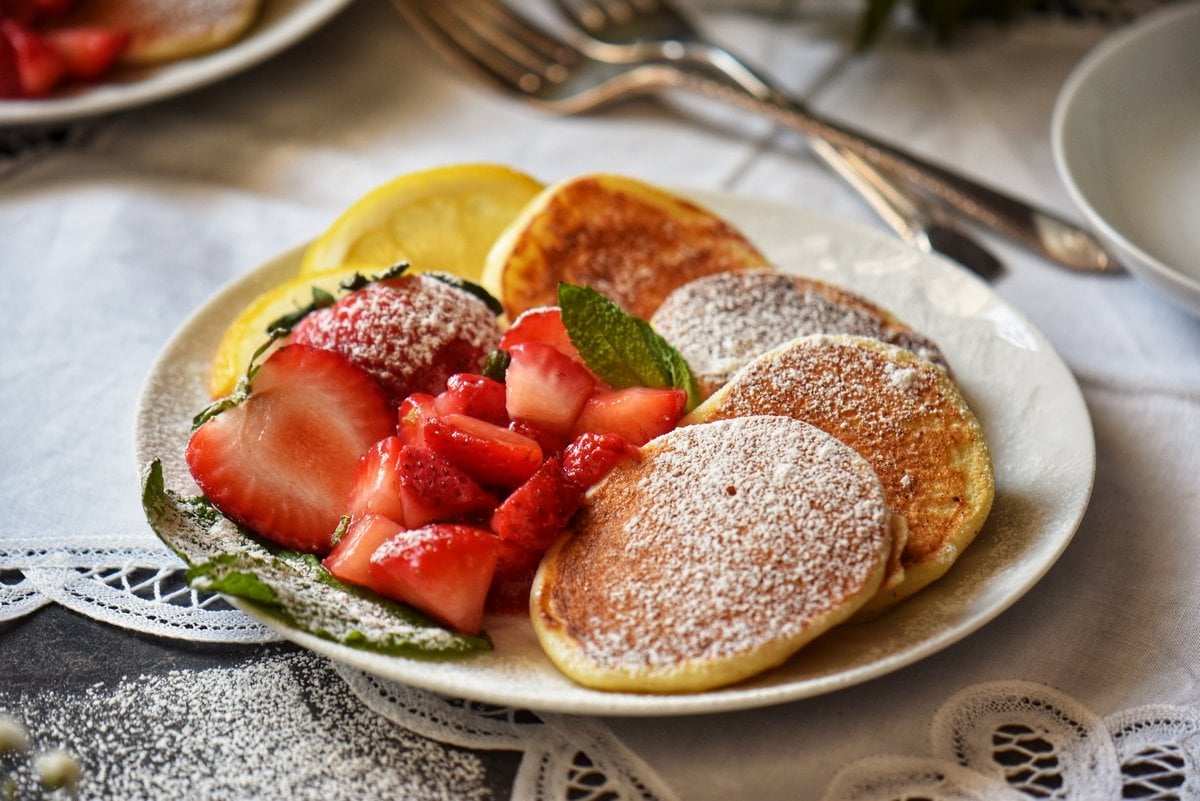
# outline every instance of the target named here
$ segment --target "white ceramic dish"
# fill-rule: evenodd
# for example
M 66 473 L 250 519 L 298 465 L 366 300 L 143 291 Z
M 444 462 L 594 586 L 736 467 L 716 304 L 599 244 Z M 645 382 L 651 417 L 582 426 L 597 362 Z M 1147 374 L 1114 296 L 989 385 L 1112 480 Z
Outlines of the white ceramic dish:
M 1057 101 L 1052 124 L 1053 149 L 1060 177 L 1091 226 L 1132 273 L 1186 309 L 1200 315 L 1200 2 L 1170 5 L 1106 39 L 1081 61 L 1064 84 Z
M 449 695 L 495 704 L 560 712 L 635 716 L 703 713 L 763 706 L 808 697 L 853 685 L 915 662 L 974 632 L 1013 603 L 1040 579 L 1069 543 L 1089 500 L 1096 461 L 1091 423 L 1076 382 L 1044 337 L 978 279 L 941 258 L 924 255 L 875 231 L 780 204 L 725 195 L 696 194 L 698 200 L 740 226 L 779 266 L 842 284 L 874 299 L 938 341 L 984 428 L 993 453 L 997 483 L 996 504 L 982 533 L 946 576 L 922 593 L 870 623 L 834 629 L 781 667 L 739 685 L 704 693 L 656 696 L 592 691 L 569 682 L 545 659 L 526 618 L 491 618 L 485 625 L 495 642 L 495 651 L 460 661 L 439 663 L 379 655 L 344 647 L 262 618 L 289 640 L 375 675 Z M 183 325 L 165 349 L 147 379 L 138 416 L 137 441 L 139 464 L 161 457 L 168 486 L 196 493 L 182 460 L 191 415 L 204 404 L 208 365 L 222 332 L 244 305 L 264 288 L 297 273 L 300 249 L 261 267 L 224 289 Z
M 227 47 L 202 56 L 171 63 L 159 67 L 119 72 L 108 81 L 45 99 L 0 101 L 0 126 L 14 125 L 46 124 L 84 118 L 146 104 L 180 94 L 212 83 L 255 65 L 295 43 L 324 23 L 348 4 L 351 0 L 265 0 L 260 18 L 244 38 Z

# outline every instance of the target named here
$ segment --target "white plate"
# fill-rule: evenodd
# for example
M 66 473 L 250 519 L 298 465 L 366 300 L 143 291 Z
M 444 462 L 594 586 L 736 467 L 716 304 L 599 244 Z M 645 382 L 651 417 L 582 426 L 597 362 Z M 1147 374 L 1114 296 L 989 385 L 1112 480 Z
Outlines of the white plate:
M 1200 25 L 1200 2 L 1168 6 L 1105 40 L 1082 60 L 1062 87 L 1053 115 L 1052 140 L 1058 171 L 1072 197 L 1098 235 L 1110 246 L 1133 274 L 1191 312 L 1200 314 Z
M 157 67 L 119 72 L 108 81 L 50 98 L 35 100 L 0 100 L 0 126 L 50 123 L 78 119 L 146 104 L 201 87 L 253 66 L 293 44 L 320 26 L 348 4 L 351 0 L 265 0 L 259 19 L 245 37 L 231 45 L 211 53 Z
M 985 431 L 993 453 L 997 481 L 995 506 L 980 536 L 942 580 L 873 622 L 839 628 L 810 645 L 783 666 L 744 683 L 710 692 L 681 695 L 646 695 L 598 692 L 577 686 L 558 673 L 541 652 L 527 618 L 489 618 L 486 625 L 495 642 L 495 651 L 455 662 L 439 663 L 379 655 L 345 647 L 263 620 L 296 643 L 378 676 L 458 697 L 495 704 L 559 712 L 617 715 L 674 715 L 749 708 L 799 699 L 854 685 L 920 660 L 968 635 L 999 614 L 1035 584 L 1066 548 L 1088 504 L 1096 456 L 1090 420 L 1076 382 L 1044 337 L 978 279 L 940 258 L 927 256 L 875 231 L 773 202 L 697 193 L 697 200 L 736 223 L 781 267 L 840 283 L 872 298 L 939 342 Z M 208 365 L 223 329 L 256 293 L 298 271 L 299 249 L 261 267 L 223 290 L 180 328 L 152 370 L 144 389 L 137 430 L 139 464 L 161 457 L 168 486 L 195 493 L 182 459 L 191 415 L 204 404 Z

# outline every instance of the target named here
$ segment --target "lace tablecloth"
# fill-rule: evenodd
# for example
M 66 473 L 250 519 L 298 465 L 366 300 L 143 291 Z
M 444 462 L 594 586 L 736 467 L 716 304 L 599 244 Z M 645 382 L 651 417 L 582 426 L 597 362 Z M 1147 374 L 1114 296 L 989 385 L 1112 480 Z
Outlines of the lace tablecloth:
M 664 719 L 597 719 L 497 710 L 375 680 L 305 652 L 274 646 L 262 658 L 198 672 L 112 679 L 47 701 L 46 694 L 0 685 L 0 710 L 22 720 L 36 741 L 78 752 L 85 769 L 82 797 L 255 798 L 255 782 L 197 784 L 147 757 L 164 741 L 162 722 L 219 741 L 203 701 L 235 687 L 273 687 L 273 698 L 304 706 L 295 715 L 319 715 L 312 687 L 342 683 L 315 729 L 313 719 L 291 717 L 279 725 L 299 734 L 287 756 L 300 760 L 315 754 L 324 729 L 359 763 L 357 771 L 328 759 L 309 769 L 315 783 L 280 791 L 280 797 L 483 797 L 471 765 L 474 750 L 522 751 L 514 799 L 1200 798 L 1200 324 L 1131 279 L 1069 275 L 1004 242 L 988 240 L 1008 266 L 994 288 L 1047 335 L 1079 380 L 1092 416 L 1099 462 L 1091 505 L 1074 542 L 1048 575 L 1010 610 L 965 640 L 911 667 L 836 694 L 749 712 Z M 466 83 L 437 62 L 385 3 L 359 2 L 296 48 L 216 86 L 114 117 L 0 133 L 0 264 L 10 290 L 7 311 L 0 316 L 0 649 L 7 633 L 47 603 L 127 630 L 189 640 L 264 642 L 274 635 L 217 599 L 193 594 L 182 582 L 177 563 L 147 529 L 139 505 L 131 439 L 138 390 L 159 349 L 181 321 L 224 283 L 314 235 L 360 194 L 400 172 L 466 160 L 505 162 L 548 181 L 588 171 L 621 171 L 656 183 L 751 194 L 881 225 L 852 193 L 814 161 L 794 135 L 691 99 L 634 103 L 595 117 L 552 118 Z M 833 115 L 1074 216 L 1050 161 L 1049 119 L 1055 94 L 1073 63 L 1112 29 L 1072 20 L 1037 18 L 1003 29 L 979 29 L 944 53 L 899 33 L 867 56 L 848 57 L 849 17 L 710 10 L 702 16 L 709 29 Z M 244 751 L 190 746 L 195 759 L 275 776 L 263 765 L 282 752 L 259 740 L 247 761 Z M 118 714 L 145 737 L 112 738 L 77 721 Z M 221 717 L 227 736 L 256 742 L 244 716 Z M 187 698 L 179 705 L 154 706 L 152 697 Z

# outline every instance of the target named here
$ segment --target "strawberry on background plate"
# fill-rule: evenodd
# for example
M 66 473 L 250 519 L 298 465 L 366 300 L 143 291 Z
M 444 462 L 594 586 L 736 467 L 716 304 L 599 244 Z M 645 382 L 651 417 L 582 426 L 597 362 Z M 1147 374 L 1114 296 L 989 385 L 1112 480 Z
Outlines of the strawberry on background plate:
M 375 514 L 365 514 L 350 523 L 346 531 L 330 552 L 322 561 L 322 565 L 339 580 L 362 586 L 371 587 L 369 564 L 372 554 L 387 540 L 404 530 L 403 526 L 386 517 Z
M 372 445 L 393 432 L 396 418 L 381 390 L 367 374 L 337 353 L 293 344 L 276 351 L 259 367 L 247 397 L 209 418 L 193 432 L 186 453 L 188 466 L 198 486 L 221 513 L 281 546 L 322 555 L 332 548 L 331 536 L 345 510 L 358 460 Z

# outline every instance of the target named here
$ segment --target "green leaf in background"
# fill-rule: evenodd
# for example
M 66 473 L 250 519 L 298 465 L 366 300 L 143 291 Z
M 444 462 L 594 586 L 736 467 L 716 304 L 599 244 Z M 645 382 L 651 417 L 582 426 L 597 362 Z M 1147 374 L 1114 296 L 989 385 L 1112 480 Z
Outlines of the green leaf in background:
M 558 289 L 558 299 L 563 321 L 571 340 L 590 369 L 604 381 L 616 388 L 639 386 L 680 388 L 687 392 L 686 410 L 690 411 L 699 401 L 699 392 L 691 370 L 682 356 L 645 321 L 629 314 L 593 288 L 562 283 Z

